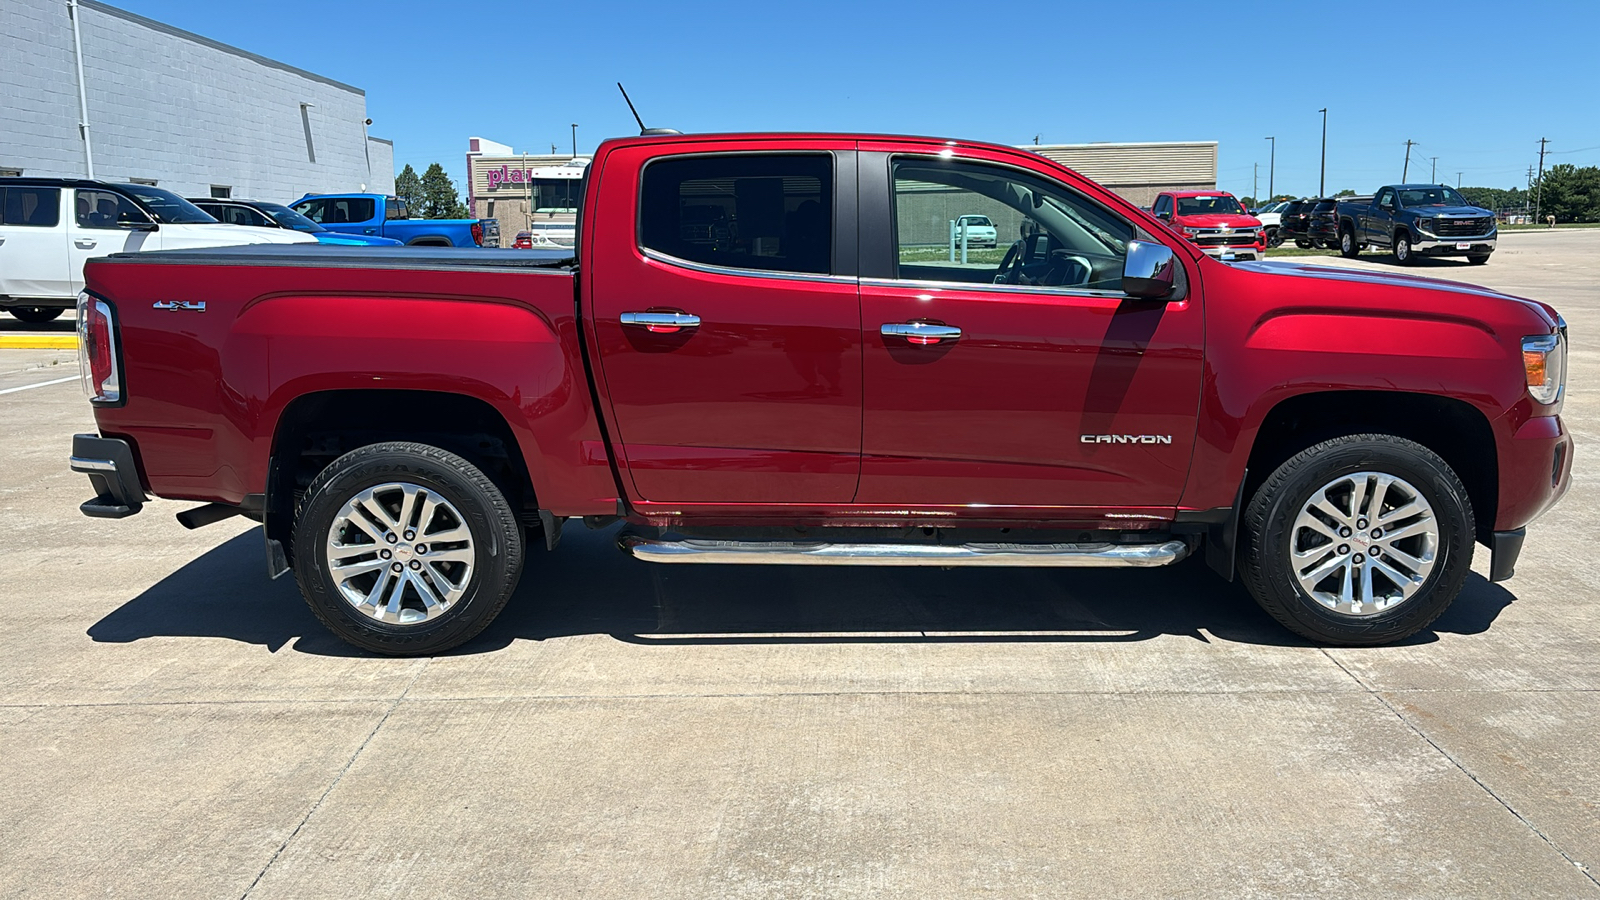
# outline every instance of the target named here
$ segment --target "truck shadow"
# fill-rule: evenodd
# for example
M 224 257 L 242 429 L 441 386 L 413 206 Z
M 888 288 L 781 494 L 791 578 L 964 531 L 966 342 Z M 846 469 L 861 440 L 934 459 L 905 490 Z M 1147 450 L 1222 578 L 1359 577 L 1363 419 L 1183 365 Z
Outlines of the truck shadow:
M 516 642 L 598 634 L 636 645 L 908 643 L 1134 643 L 1167 635 L 1258 645 L 1310 646 L 1266 617 L 1239 585 L 1222 582 L 1197 558 L 1169 568 L 1141 571 L 1046 569 L 973 569 L 753 566 L 661 566 L 626 559 L 614 546 L 614 528 L 597 532 L 569 529 L 557 554 L 533 546 L 521 584 L 500 617 L 484 634 L 451 654 L 489 653 Z M 92 625 L 87 633 L 95 642 L 126 643 L 152 637 L 208 637 L 326 656 L 363 656 L 328 632 L 309 612 L 292 578 L 265 579 L 260 531 L 253 529 L 204 554 Z M 1474 574 L 1447 614 L 1405 644 L 1431 643 L 1442 633 L 1477 634 L 1486 630 L 1514 596 Z

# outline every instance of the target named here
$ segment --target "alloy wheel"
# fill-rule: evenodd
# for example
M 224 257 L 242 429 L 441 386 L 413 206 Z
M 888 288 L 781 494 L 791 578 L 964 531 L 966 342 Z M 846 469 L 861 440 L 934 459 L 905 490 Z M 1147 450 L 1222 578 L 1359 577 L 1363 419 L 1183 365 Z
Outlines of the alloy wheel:
M 375 620 L 390 624 L 407 625 L 425 622 L 444 614 L 465 595 L 476 564 L 474 540 L 463 516 L 451 502 L 432 489 L 405 482 L 390 482 L 367 488 L 351 499 L 334 519 L 326 539 L 326 566 L 341 595 L 354 609 Z
M 1440 546 L 1439 522 L 1430 503 L 1416 488 L 1402 478 L 1382 472 L 1364 471 L 1338 477 L 1313 493 L 1304 504 L 1291 529 L 1288 552 L 1294 577 L 1305 594 L 1331 612 L 1354 617 L 1378 615 L 1414 597 L 1432 572 Z

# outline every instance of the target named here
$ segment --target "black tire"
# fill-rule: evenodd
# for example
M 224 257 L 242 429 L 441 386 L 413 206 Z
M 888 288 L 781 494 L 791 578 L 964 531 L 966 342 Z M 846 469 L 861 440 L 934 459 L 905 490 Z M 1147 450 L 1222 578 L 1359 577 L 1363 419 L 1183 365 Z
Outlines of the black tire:
M 1268 248 L 1275 248 L 1281 245 L 1284 239 L 1278 227 L 1269 227 L 1266 229 L 1267 241 Z
M 1309 239 L 1303 238 L 1296 238 L 1295 241 L 1296 246 L 1301 249 L 1312 249 L 1312 243 Z
M 1469 255 L 1467 259 L 1470 265 L 1485 265 L 1490 259 L 1490 254 L 1483 254 L 1481 255 Z
M 1384 644 L 1408 637 L 1432 623 L 1458 595 L 1469 571 L 1474 547 L 1475 522 L 1467 492 L 1456 474 L 1440 457 L 1422 445 L 1393 435 L 1359 434 L 1328 440 L 1306 449 L 1279 466 L 1254 494 L 1244 513 L 1240 568 L 1243 582 L 1260 606 L 1289 630 L 1320 644 L 1363 646 Z M 1378 472 L 1403 478 L 1432 506 L 1439 531 L 1432 569 L 1414 594 L 1382 611 L 1361 615 L 1338 612 L 1316 601 L 1299 585 L 1290 556 L 1294 520 L 1315 492 L 1341 476 L 1359 472 Z
M 1362 246 L 1357 241 L 1351 229 L 1341 229 L 1340 236 L 1340 252 L 1342 257 L 1354 259 L 1359 256 Z
M 40 324 L 50 322 L 61 316 L 66 310 L 59 308 L 25 307 L 12 307 L 5 310 L 20 321 L 32 324 Z
M 503 493 L 487 475 L 462 457 L 436 447 L 411 442 L 389 442 L 365 446 L 339 457 L 318 475 L 306 491 L 296 511 L 293 540 L 295 577 L 313 614 L 340 638 L 362 649 L 393 656 L 420 656 L 440 653 L 471 640 L 499 615 L 517 584 L 523 563 L 523 531 Z M 393 483 L 413 485 L 454 505 L 469 532 L 475 554 L 464 591 L 445 611 L 423 621 L 409 624 L 386 623 L 357 609 L 352 601 L 346 600 L 328 567 L 328 537 L 337 517 L 348 513 L 352 501 L 366 489 Z M 407 605 L 416 599 L 414 587 L 406 597 Z
M 1402 265 L 1415 265 L 1416 257 L 1412 247 L 1409 233 L 1402 230 L 1395 233 L 1392 244 L 1392 252 L 1397 262 Z

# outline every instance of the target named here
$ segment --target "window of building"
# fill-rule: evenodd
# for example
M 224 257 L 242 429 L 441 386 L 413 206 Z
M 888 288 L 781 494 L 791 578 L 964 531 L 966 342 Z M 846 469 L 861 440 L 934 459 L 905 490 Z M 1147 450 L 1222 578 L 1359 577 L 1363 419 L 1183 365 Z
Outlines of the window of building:
M 231 186 L 210 185 L 210 196 L 215 199 L 227 199 L 231 198 Z
M 23 170 L 19 168 L 8 168 L 0 167 L 0 177 L 19 177 L 23 174 Z
M 158 185 L 158 180 L 156 179 L 135 177 L 129 177 L 129 183 L 153 187 Z
M 60 190 L 56 188 L 15 186 L 0 188 L 0 223 L 5 225 L 49 228 L 57 226 L 60 220 Z
M 1127 244 L 1134 237 L 1133 227 L 1125 220 L 1061 185 L 1010 169 L 974 163 L 904 157 L 894 162 L 893 180 L 898 273 L 901 279 L 1019 285 L 1097 290 L 1120 290 Z M 967 246 L 966 259 L 953 244 L 951 222 L 966 216 L 985 216 L 996 230 L 993 248 Z
M 76 223 L 81 227 L 92 228 L 115 228 L 149 224 L 150 218 L 129 200 L 120 194 L 111 191 L 87 189 L 76 189 L 75 194 Z
M 762 155 L 669 159 L 650 164 L 643 174 L 640 237 L 643 247 L 686 260 L 725 267 L 823 274 L 830 272 L 832 236 L 832 158 L 828 155 Z
M 315 222 L 327 225 L 367 222 L 375 217 L 375 201 L 370 197 L 324 197 L 304 201 L 294 206 L 295 210 Z

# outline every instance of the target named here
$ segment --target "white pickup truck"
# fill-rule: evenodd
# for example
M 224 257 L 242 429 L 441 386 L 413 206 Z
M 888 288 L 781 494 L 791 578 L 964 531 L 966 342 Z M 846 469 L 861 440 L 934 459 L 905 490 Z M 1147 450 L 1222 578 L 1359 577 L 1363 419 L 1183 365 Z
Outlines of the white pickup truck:
M 176 194 L 153 186 L 108 183 L 76 179 L 0 177 L 0 309 L 27 323 L 48 322 L 74 306 L 84 285 L 83 272 L 86 259 L 122 252 L 264 243 L 315 243 L 313 236 L 290 230 L 224 225 Z

